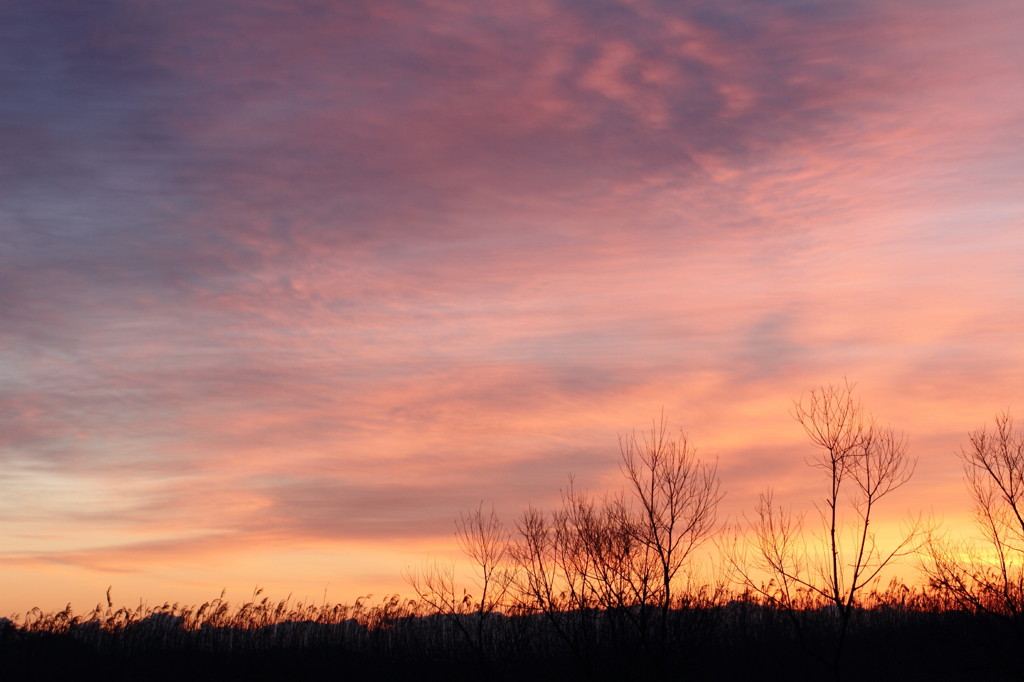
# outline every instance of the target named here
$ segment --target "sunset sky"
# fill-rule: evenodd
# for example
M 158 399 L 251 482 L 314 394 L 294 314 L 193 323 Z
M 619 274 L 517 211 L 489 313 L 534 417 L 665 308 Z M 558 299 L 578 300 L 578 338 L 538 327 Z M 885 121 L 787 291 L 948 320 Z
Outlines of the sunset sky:
M 723 0 L 712 2 L 646 0 L 390 1 L 179 0 L 174 2 L 41 0 L 0 4 L 0 613 L 96 605 L 110 584 L 116 602 L 202 602 L 221 593 L 243 601 L 258 584 L 274 595 L 350 601 L 365 593 L 408 592 L 400 573 L 434 556 L 449 557 L 454 517 L 484 500 L 508 521 L 529 504 L 551 508 L 572 472 L 578 486 L 597 492 L 619 487 L 618 437 L 662 414 L 719 465 L 722 522 L 741 520 L 769 485 L 780 502 L 811 511 L 826 482 L 804 462 L 814 451 L 791 414 L 793 401 L 815 386 L 850 379 L 869 412 L 907 434 L 917 474 L 882 510 L 890 528 L 909 512 L 934 513 L 948 531 L 972 532 L 957 448 L 1002 409 L 1024 416 L 1024 6 L 1019 0 Z

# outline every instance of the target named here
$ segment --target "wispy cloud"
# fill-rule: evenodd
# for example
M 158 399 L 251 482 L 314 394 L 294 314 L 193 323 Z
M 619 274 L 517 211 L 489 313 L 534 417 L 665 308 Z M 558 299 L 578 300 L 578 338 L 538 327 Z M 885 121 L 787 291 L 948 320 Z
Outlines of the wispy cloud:
M 615 484 L 616 436 L 666 410 L 721 467 L 730 515 L 748 508 L 762 486 L 803 492 L 801 436 L 786 407 L 809 387 L 845 376 L 858 381 L 878 416 L 910 431 L 922 478 L 947 491 L 959 474 L 952 452 L 962 434 L 1013 402 L 1021 382 L 1022 172 L 1021 8 L 1014 2 L 733 2 L 686 4 L 653 1 L 429 2 L 90 3 L 35 3 L 5 10 L 0 27 L 0 186 L 0 481 L 7 501 L 6 558 L 145 574 L 172 557 L 208 557 L 211 565 L 245 549 L 296 545 L 357 548 L 392 541 L 409 545 L 448 534 L 457 510 L 493 498 L 506 510 L 555 501 L 569 471 L 596 488 Z

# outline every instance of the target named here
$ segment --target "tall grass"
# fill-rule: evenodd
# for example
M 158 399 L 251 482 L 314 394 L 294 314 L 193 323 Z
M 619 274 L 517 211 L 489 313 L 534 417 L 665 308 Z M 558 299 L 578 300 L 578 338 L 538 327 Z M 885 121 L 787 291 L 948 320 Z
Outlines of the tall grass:
M 369 675 L 379 679 L 750 679 L 818 679 L 833 673 L 814 651 L 827 648 L 834 608 L 812 593 L 801 595 L 796 611 L 780 609 L 769 597 L 771 585 L 760 591 L 739 592 L 693 584 L 675 598 L 667 620 L 668 646 L 653 647 L 642 631 L 627 625 L 644 616 L 660 617 L 660 606 L 637 604 L 619 609 L 568 610 L 554 613 L 498 612 L 484 616 L 471 610 L 461 614 L 444 614 L 418 601 L 392 595 L 376 600 L 364 596 L 351 605 L 269 599 L 258 589 L 244 603 L 231 603 L 223 595 L 199 605 L 165 604 L 115 608 L 109 601 L 79 614 L 70 607 L 49 613 L 36 609 L 11 618 L 0 630 L 0 655 L 5 669 L 39 679 L 73 673 L 87 665 L 103 667 L 112 679 L 224 679 L 335 679 Z M 1013 658 L 1018 640 L 979 614 L 965 612 L 940 591 L 894 582 L 869 592 L 852 620 L 850 646 L 861 655 L 853 656 L 842 672 L 853 678 L 951 679 L 981 675 L 989 679 L 1010 679 L 1017 670 Z M 479 642 L 466 642 L 465 631 L 483 632 Z M 873 670 L 866 661 L 885 659 L 885 670 Z M 188 666 L 188 676 L 174 666 Z

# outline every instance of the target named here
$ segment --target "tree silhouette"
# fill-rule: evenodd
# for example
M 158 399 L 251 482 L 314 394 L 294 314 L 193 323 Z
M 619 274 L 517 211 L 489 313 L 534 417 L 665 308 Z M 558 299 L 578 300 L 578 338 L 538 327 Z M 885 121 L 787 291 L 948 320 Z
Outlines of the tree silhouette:
M 1004 412 L 996 416 L 994 429 L 984 427 L 969 433 L 969 445 L 960 449 L 959 455 L 963 464 L 966 482 L 973 502 L 976 523 L 982 535 L 985 551 L 979 551 L 978 547 L 964 542 L 950 543 L 933 538 L 929 541 L 925 570 L 933 586 L 949 594 L 963 607 L 1011 618 L 1024 613 L 1024 433 L 1015 430 L 1011 414 Z
M 771 489 L 764 492 L 747 527 L 754 539 L 756 567 L 767 573 L 771 580 L 766 586 L 756 580 L 744 561 L 734 551 L 733 562 L 746 586 L 789 612 L 820 601 L 835 609 L 835 644 L 831 658 L 832 667 L 838 673 L 849 626 L 861 594 L 894 559 L 912 551 L 921 533 L 920 524 L 915 522 L 892 547 L 881 547 L 871 525 L 880 501 L 905 484 L 912 476 L 916 462 L 908 457 L 905 435 L 878 425 L 853 396 L 853 386 L 847 382 L 816 388 L 794 403 L 793 415 L 817 451 L 806 463 L 824 473 L 826 488 L 824 498 L 815 502 L 820 524 L 810 543 L 804 532 L 803 518 L 776 504 Z
M 717 463 L 701 462 L 686 435 L 682 433 L 674 440 L 670 435 L 663 414 L 659 422 L 653 422 L 650 431 L 639 433 L 635 431 L 620 440 L 622 471 L 634 499 L 639 505 L 639 512 L 625 524 L 628 535 L 648 550 L 657 560 L 658 593 L 660 597 L 662 643 L 667 636 L 667 621 L 673 602 L 673 585 L 680 571 L 697 548 L 709 539 L 715 528 L 718 505 L 723 496 L 717 476 Z

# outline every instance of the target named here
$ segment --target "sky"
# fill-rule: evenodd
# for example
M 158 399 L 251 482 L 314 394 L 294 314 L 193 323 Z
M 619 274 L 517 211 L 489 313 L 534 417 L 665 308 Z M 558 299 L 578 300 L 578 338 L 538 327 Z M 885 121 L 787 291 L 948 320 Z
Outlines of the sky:
M 595 494 L 620 487 L 619 438 L 663 415 L 719 468 L 722 524 L 742 520 L 769 486 L 780 503 L 811 510 L 828 483 L 806 463 L 814 450 L 792 415 L 793 403 L 813 387 L 850 380 L 868 412 L 907 435 L 916 474 L 879 512 L 883 530 L 915 512 L 932 513 L 949 532 L 972 533 L 958 448 L 1003 410 L 1024 412 L 1024 5 L 1017 0 L 756 0 L 288 1 L 13 1 L 0 10 L 0 616 L 33 608 L 89 610 L 111 589 L 115 602 L 200 603 L 221 593 L 243 601 L 258 584 L 270 594 L 349 601 L 362 594 L 410 593 L 401 572 L 452 552 L 453 521 L 461 511 L 492 502 L 508 524 L 528 505 L 553 508 L 569 478 Z

